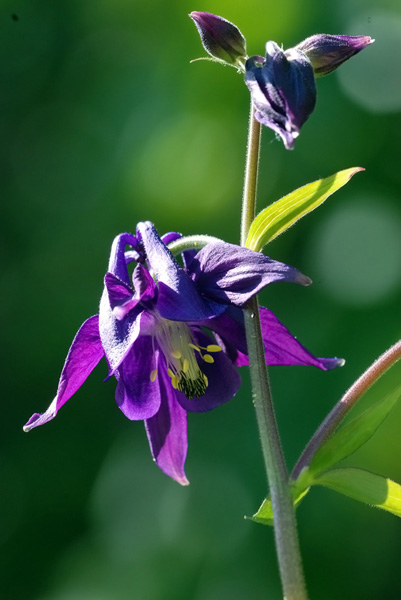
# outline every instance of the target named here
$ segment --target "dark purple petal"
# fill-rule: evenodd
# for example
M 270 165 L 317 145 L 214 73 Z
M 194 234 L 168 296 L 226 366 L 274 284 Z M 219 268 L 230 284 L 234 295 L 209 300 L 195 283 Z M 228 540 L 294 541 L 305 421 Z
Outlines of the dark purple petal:
M 285 52 L 277 48 L 274 43 L 267 43 L 266 48 L 267 52 L 273 60 L 273 64 L 275 85 L 281 96 L 285 99 L 286 109 L 286 113 L 290 118 L 291 124 L 299 130 L 304 123 L 308 118 L 314 109 L 316 101 L 316 89 L 313 69 L 310 62 L 303 53 L 298 51 L 294 48 Z
M 125 249 L 126 245 L 130 245 L 134 249 L 134 253 L 139 245 L 137 237 L 128 233 L 123 233 L 116 237 L 113 242 L 108 267 L 108 271 L 117 277 L 130 287 L 130 279 L 127 267 L 127 263 L 125 255 Z M 140 255 L 136 252 L 133 256 L 133 251 L 129 251 L 129 260 L 138 260 Z
M 133 272 L 133 281 L 135 289 L 135 296 L 131 287 L 122 282 L 112 274 L 106 274 L 105 281 L 106 285 L 101 300 L 99 312 L 99 327 L 102 343 L 109 366 L 109 376 L 111 376 L 121 363 L 140 332 L 140 323 L 139 316 L 144 311 L 146 304 L 152 303 L 158 293 L 155 283 L 146 268 L 139 263 Z M 142 315 L 142 321 L 147 319 L 147 315 Z
M 126 417 L 131 420 L 139 420 L 148 419 L 154 416 L 159 409 L 161 396 L 158 378 L 152 382 L 150 378 L 151 372 L 155 369 L 157 362 L 157 357 L 153 349 L 152 336 L 139 336 L 132 345 L 129 352 L 124 359 L 115 373 L 118 383 L 115 396 L 117 404 Z
M 266 47 L 266 58 L 262 66 L 260 62 L 260 57 L 251 57 L 246 63 L 245 81 L 251 93 L 252 101 L 255 108 L 255 118 L 260 122 L 280 135 L 287 149 L 292 149 L 294 140 L 299 134 L 300 128 L 310 115 L 315 107 L 316 97 L 314 74 L 312 66 L 306 55 L 295 49 L 285 52 L 275 42 L 267 42 Z
M 329 370 L 343 365 L 345 360 L 336 358 L 317 358 L 313 355 L 303 346 L 299 343 L 296 339 L 268 308 L 261 307 L 260 312 L 263 342 L 264 342 L 266 354 L 266 364 L 271 365 L 298 365 L 313 366 L 325 370 Z
M 96 315 L 84 322 L 74 338 L 66 359 L 60 378 L 56 396 L 46 412 L 42 414 L 36 413 L 32 416 L 24 427 L 24 431 L 28 431 L 49 421 L 55 417 L 59 409 L 63 406 L 82 385 L 92 371 L 97 365 L 104 354 L 99 335 L 98 316 Z
M 221 243 L 209 244 L 198 253 L 189 265 L 190 274 L 198 289 L 203 295 L 217 302 L 242 306 L 253 296 L 267 285 L 279 281 L 287 281 L 307 285 L 311 283 L 310 279 L 303 275 L 297 270 L 283 263 L 274 260 L 260 253 L 238 246 L 222 242 Z
M 133 308 L 140 302 L 148 302 L 154 299 L 157 291 L 156 285 L 153 279 L 147 270 L 143 265 L 138 264 L 133 273 L 133 283 L 135 291 L 128 285 L 111 273 L 106 273 L 105 280 L 105 284 L 109 300 L 110 306 L 117 318 L 120 320 Z
M 185 270 L 188 271 L 189 266 L 192 261 L 196 255 L 197 254 L 197 250 L 187 250 L 181 253 L 181 254 L 183 261 Z
M 177 232 L 169 232 L 167 233 L 162 235 L 161 238 L 161 239 L 165 245 L 167 245 L 181 238 L 182 236 L 183 235 Z
M 264 307 L 260 307 L 260 315 L 263 341 L 265 346 L 265 351 L 266 364 L 271 366 L 280 365 L 296 365 L 313 366 L 325 370 L 329 370 L 343 365 L 345 360 L 336 358 L 317 358 L 299 343 L 296 339 L 271 311 Z M 228 355 L 238 367 L 249 365 L 244 324 L 242 311 L 231 306 L 229 311 L 225 314 L 202 324 L 215 332 L 216 336 Z
M 142 265 L 138 264 L 135 269 L 132 276 L 135 293 L 136 297 L 138 297 L 141 302 L 148 302 L 156 298 L 157 292 L 157 287 L 155 282 L 148 270 Z
M 237 65 L 238 59 L 245 58 L 246 54 L 246 42 L 244 37 L 235 25 L 223 18 L 210 13 L 194 11 L 189 15 L 193 20 L 199 32 L 204 49 L 213 57 L 223 61 L 231 65 Z
M 236 366 L 244 366 L 249 365 L 247 353 L 247 347 L 243 311 L 236 307 L 232 306 L 222 315 L 204 322 L 201 325 L 210 329 L 215 335 L 218 344 L 222 346 L 223 350 Z M 238 357 L 244 355 L 244 363 L 242 364 Z
M 161 236 L 161 239 L 166 246 L 173 242 L 177 240 L 182 238 L 182 234 L 174 232 L 170 232 Z M 181 252 L 181 254 L 184 265 L 185 270 L 192 259 L 196 254 L 197 250 L 188 250 Z
M 172 320 L 181 321 L 194 321 L 203 320 L 222 313 L 225 307 L 203 298 L 187 273 L 177 263 L 171 253 L 162 241 L 153 224 L 149 222 L 138 223 L 138 227 L 145 249 L 149 267 L 154 273 L 158 281 L 159 294 L 157 304 L 157 308 L 162 317 Z
M 161 401 L 159 410 L 152 418 L 145 420 L 145 426 L 152 454 L 159 468 L 166 474 L 181 484 L 186 485 L 189 483 L 185 475 L 184 467 L 187 453 L 188 442 L 187 439 L 187 417 L 186 412 L 175 399 L 175 390 L 172 388 L 170 380 L 165 370 L 161 368 L 158 376 L 160 388 Z
M 356 36 L 317 34 L 307 38 L 294 48 L 304 53 L 311 62 L 316 77 L 325 75 L 331 72 L 337 68 L 344 62 L 365 48 L 365 47 L 374 42 L 374 40 L 368 36 Z
M 210 364 L 200 359 L 197 352 L 197 360 L 201 371 L 205 374 L 208 379 L 208 386 L 205 394 L 197 398 L 189 399 L 182 393 L 176 390 L 176 398 L 183 408 L 191 412 L 207 412 L 225 403 L 235 396 L 241 384 L 241 378 L 238 371 L 235 367 L 230 359 L 223 351 L 212 353 L 214 363 Z M 209 344 L 215 344 L 214 340 L 204 332 L 197 328 L 191 328 L 194 337 L 199 345 L 205 347 Z
M 118 319 L 110 305 L 108 294 L 105 288 L 101 299 L 99 311 L 99 329 L 101 340 L 106 358 L 109 366 L 109 376 L 111 376 L 124 359 L 130 348 L 140 333 L 141 325 L 141 321 L 140 317 L 143 316 L 143 307 L 139 304 L 132 308 L 122 319 Z
M 132 288 L 110 272 L 106 273 L 104 281 L 108 296 L 109 300 L 110 306 L 113 309 L 118 306 L 120 306 L 133 298 L 134 293 Z

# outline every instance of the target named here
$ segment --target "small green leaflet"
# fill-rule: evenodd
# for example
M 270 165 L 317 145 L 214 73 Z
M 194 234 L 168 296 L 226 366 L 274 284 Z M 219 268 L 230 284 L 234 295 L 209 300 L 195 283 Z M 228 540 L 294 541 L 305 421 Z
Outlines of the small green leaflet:
M 332 194 L 347 183 L 354 174 L 364 170 L 360 166 L 340 171 L 331 176 L 308 184 L 292 192 L 269 206 L 259 213 L 252 223 L 246 241 L 246 247 L 255 251 L 261 251 L 265 245 L 285 231 L 300 219 L 320 205 Z
M 315 484 L 330 488 L 354 499 L 367 504 L 387 511 L 397 516 L 401 516 L 401 486 L 391 480 L 364 470 L 355 468 L 345 468 L 329 471 L 325 473 L 315 481 Z
M 273 509 L 271 500 L 269 496 L 263 500 L 262 504 L 258 510 L 250 519 L 251 520 L 258 523 L 273 526 Z M 297 487 L 292 487 L 292 491 L 294 506 L 297 506 L 309 490 L 309 488 L 298 491 Z

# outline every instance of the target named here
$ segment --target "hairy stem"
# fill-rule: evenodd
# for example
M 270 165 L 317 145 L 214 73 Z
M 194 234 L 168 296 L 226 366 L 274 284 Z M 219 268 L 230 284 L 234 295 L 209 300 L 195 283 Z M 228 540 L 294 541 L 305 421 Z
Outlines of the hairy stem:
M 274 517 L 274 530 L 279 567 L 285 600 L 307 600 L 307 595 L 304 580 L 293 504 L 284 457 L 281 446 L 273 405 L 268 372 L 265 362 L 265 352 L 261 331 L 258 302 L 256 296 L 250 301 L 244 311 L 253 400 L 260 436 L 266 473 L 269 485 Z M 241 223 L 241 244 L 245 245 L 249 229 L 255 214 L 257 182 L 261 126 L 255 119 L 252 106 L 250 117 Z
M 167 246 L 174 256 L 187 250 L 193 250 L 191 249 L 200 250 L 208 244 L 222 242 L 222 240 L 218 238 L 212 236 L 204 235 L 195 235 L 191 236 L 186 236 L 172 242 Z
M 317 430 L 304 450 L 291 475 L 291 479 L 297 479 L 303 469 L 309 465 L 314 455 L 321 446 L 330 436 L 344 418 L 348 412 L 373 384 L 392 366 L 401 358 L 401 339 L 380 356 L 354 383 L 348 390 L 328 415 Z
M 241 223 L 241 245 L 245 247 L 250 225 L 255 217 L 256 209 L 257 186 L 261 135 L 261 125 L 254 117 L 254 108 L 252 103 L 251 105 L 247 146 L 246 164 L 245 168 Z

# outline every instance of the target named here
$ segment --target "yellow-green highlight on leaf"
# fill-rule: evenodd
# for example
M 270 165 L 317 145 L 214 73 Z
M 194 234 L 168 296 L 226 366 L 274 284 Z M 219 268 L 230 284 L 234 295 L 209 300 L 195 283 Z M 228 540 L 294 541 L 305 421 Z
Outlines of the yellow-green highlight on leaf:
M 269 495 L 267 498 L 265 498 L 257 512 L 251 517 L 249 519 L 257 523 L 273 526 L 273 509 L 271 500 Z M 296 507 L 307 493 L 309 490 L 309 488 L 300 491 L 296 488 L 292 486 L 292 491 L 294 506 Z
M 387 511 L 397 516 L 401 516 L 401 486 L 391 480 L 364 470 L 355 468 L 343 468 L 329 471 L 324 474 L 315 481 L 315 484 L 327 487 L 361 502 Z
M 331 176 L 308 184 L 292 192 L 266 208 L 256 216 L 251 225 L 246 242 L 246 247 L 258 252 L 262 250 L 264 246 L 292 226 L 300 219 L 320 205 L 332 194 L 347 183 L 354 174 L 365 169 L 359 167 L 355 167 L 340 171 Z
M 367 442 L 384 421 L 401 396 L 401 387 L 399 387 L 380 401 L 374 404 L 351 421 L 339 429 L 318 449 L 309 466 L 309 475 L 313 478 L 334 466 L 342 460 L 349 456 Z

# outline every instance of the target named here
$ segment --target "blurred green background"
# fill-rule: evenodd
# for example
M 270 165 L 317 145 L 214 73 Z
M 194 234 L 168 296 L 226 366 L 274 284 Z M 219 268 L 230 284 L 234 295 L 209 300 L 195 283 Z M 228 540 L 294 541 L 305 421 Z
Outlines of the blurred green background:
M 246 370 L 243 374 L 244 385 L 235 399 L 212 413 L 189 415 L 188 489 L 169 480 L 152 463 L 142 423 L 126 421 L 114 402 L 114 382 L 102 383 L 107 368 L 102 363 L 54 422 L 25 436 L 21 428 L 33 412 L 45 410 L 54 395 L 65 355 L 78 326 L 97 310 L 111 242 L 120 231 L 134 231 L 138 220 L 152 219 L 160 232 L 209 233 L 237 243 L 249 97 L 240 75 L 209 62 L 188 63 L 204 53 L 194 26 L 187 15 L 191 10 L 211 11 L 235 22 L 247 38 L 249 54 L 262 54 L 268 38 L 289 48 L 314 32 L 366 34 L 378 41 L 332 75 L 318 81 L 318 104 L 291 154 L 264 129 L 259 194 L 260 208 L 299 186 L 357 164 L 366 168 L 322 207 L 268 247 L 270 256 L 298 267 L 315 281 L 309 289 L 286 285 L 270 286 L 261 298 L 316 355 L 346 357 L 346 367 L 328 374 L 311 368 L 283 367 L 270 370 L 287 462 L 291 467 L 316 426 L 355 378 L 400 335 L 401 263 L 401 8 L 399 0 L 340 0 L 336 3 L 313 0 L 263 0 L 203 2 L 148 0 L 2 0 L 0 9 L 1 253 L 1 353 L 3 409 L 0 464 L 2 490 L 0 497 L 1 597 L 8 600 L 223 600 L 280 598 L 271 530 L 242 519 L 256 510 L 267 490 Z M 300 536 L 311 599 L 354 599 L 400 598 L 401 521 L 321 488 L 315 488 L 298 510 Z M 398 407 L 376 436 L 348 462 L 401 481 L 401 411 Z M 395 366 L 365 399 L 369 403 L 399 383 L 401 370 Z

